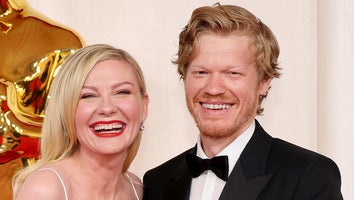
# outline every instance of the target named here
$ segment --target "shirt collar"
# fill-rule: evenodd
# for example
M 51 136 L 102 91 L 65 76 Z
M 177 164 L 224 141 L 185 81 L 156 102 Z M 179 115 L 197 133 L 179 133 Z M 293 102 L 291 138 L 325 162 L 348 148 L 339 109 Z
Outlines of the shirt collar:
M 217 156 L 225 155 L 228 156 L 229 168 L 229 176 L 238 159 L 240 155 L 252 136 L 255 129 L 255 120 L 253 120 L 253 121 L 249 127 L 238 137 L 231 143 L 222 150 Z M 198 156 L 204 159 L 207 158 L 207 157 L 201 146 L 200 136 L 199 135 L 197 142 L 197 156 Z

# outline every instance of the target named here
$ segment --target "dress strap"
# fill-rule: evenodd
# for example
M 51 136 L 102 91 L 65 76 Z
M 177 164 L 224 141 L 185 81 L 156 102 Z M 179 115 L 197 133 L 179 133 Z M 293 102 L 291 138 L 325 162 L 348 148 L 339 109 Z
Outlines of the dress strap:
M 65 196 L 65 200 L 68 200 L 68 197 L 66 189 L 64 182 L 62 178 L 57 171 L 51 168 L 42 168 L 38 170 L 41 171 L 47 170 L 51 171 L 57 176 L 61 183 L 62 187 L 64 191 Z
M 133 190 L 137 200 L 139 200 L 139 196 L 138 195 L 135 187 L 132 179 L 129 175 L 127 171 L 125 174 L 127 178 L 128 178 Z

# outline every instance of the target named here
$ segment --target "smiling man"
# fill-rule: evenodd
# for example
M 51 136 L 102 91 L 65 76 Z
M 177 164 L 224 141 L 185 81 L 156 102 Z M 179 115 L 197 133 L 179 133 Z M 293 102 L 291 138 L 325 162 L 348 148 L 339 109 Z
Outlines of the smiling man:
M 174 62 L 178 67 L 178 71 L 184 82 L 186 100 L 188 108 L 200 131 L 200 136 L 195 146 L 163 164 L 147 172 L 144 176 L 144 199 L 149 200 L 181 200 L 185 199 L 200 200 L 230 199 L 247 200 L 255 199 L 268 200 L 285 200 L 289 199 L 306 200 L 323 199 L 334 200 L 342 199 L 340 174 L 337 165 L 330 159 L 319 154 L 270 136 L 261 126 L 255 118 L 257 114 L 262 114 L 263 110 L 261 106 L 262 100 L 267 96 L 272 79 L 280 76 L 278 64 L 279 48 L 278 43 L 271 30 L 251 13 L 243 8 L 235 6 L 217 4 L 211 7 L 207 6 L 196 9 L 193 13 L 189 22 L 180 34 L 178 57 Z

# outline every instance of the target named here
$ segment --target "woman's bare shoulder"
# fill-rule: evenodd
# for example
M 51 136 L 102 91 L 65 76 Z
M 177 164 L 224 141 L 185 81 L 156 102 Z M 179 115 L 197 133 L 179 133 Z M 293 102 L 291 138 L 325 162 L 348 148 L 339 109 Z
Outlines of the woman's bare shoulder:
M 126 172 L 130 178 L 131 182 L 132 181 L 137 192 L 140 200 L 141 198 L 142 200 L 143 192 L 143 184 L 140 178 L 135 174 L 131 172 Z
M 53 200 L 57 199 L 61 199 L 65 198 L 64 190 L 60 179 L 56 173 L 48 168 L 40 169 L 33 172 L 27 176 L 19 191 L 17 195 L 16 200 L 25 200 L 23 199 L 30 200 L 53 199 Z
M 134 183 L 134 184 L 138 184 L 142 185 L 142 182 L 140 178 L 135 174 L 131 172 L 127 171 L 126 173 L 128 174 L 130 178 Z

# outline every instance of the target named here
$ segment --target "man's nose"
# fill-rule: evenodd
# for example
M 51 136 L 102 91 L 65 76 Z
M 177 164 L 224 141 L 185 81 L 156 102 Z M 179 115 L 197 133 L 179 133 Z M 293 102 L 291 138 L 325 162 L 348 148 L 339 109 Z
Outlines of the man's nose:
M 209 94 L 210 95 L 219 95 L 225 93 L 226 89 L 225 88 L 224 80 L 221 74 L 211 74 L 208 78 L 205 84 L 204 91 L 204 92 Z

